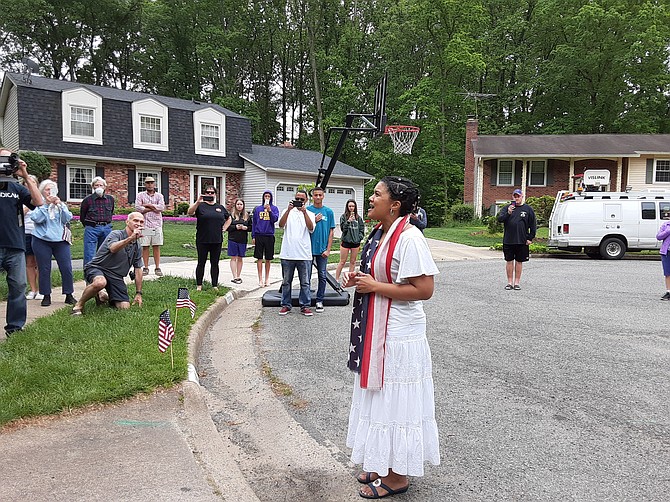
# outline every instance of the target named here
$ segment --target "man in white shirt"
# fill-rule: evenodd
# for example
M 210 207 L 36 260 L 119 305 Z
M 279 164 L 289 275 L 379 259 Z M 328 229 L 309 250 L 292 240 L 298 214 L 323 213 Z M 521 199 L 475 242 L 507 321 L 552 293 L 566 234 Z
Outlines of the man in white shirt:
M 156 182 L 153 177 L 149 176 L 144 179 L 146 191 L 140 192 L 137 196 L 135 203 L 135 209 L 145 217 L 145 225 L 142 237 L 140 243 L 142 250 L 144 264 L 143 273 L 145 276 L 149 274 L 149 253 L 150 247 L 152 248 L 155 268 L 155 274 L 160 277 L 163 274 L 160 268 L 160 248 L 163 244 L 163 224 L 162 213 L 165 209 L 164 197 L 161 193 L 156 191 Z
M 286 315 L 292 310 L 291 290 L 294 273 L 297 268 L 300 284 L 299 301 L 302 315 L 312 316 L 311 305 L 311 295 L 309 277 L 309 268 L 311 264 L 312 256 L 310 235 L 315 229 L 315 215 L 306 209 L 308 197 L 306 191 L 297 189 L 294 201 L 290 201 L 287 208 L 282 214 L 279 221 L 279 227 L 284 230 L 280 254 L 283 278 L 281 308 L 278 315 Z

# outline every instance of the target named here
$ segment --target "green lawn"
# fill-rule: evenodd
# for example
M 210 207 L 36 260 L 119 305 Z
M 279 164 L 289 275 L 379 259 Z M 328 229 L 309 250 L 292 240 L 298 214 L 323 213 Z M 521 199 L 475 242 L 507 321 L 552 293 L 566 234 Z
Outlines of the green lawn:
M 85 316 L 71 317 L 69 308 L 63 308 L 52 315 L 38 319 L 0 345 L 0 425 L 19 418 L 56 413 L 96 402 L 110 402 L 161 387 L 169 387 L 187 377 L 187 335 L 193 322 L 187 309 L 181 309 L 175 324 L 175 304 L 178 287 L 189 287 L 191 297 L 197 306 L 196 320 L 219 296 L 229 291 L 223 287 L 218 293 L 207 287 L 203 292 L 196 291 L 194 281 L 171 277 L 144 282 L 144 306 L 123 311 L 95 305 L 93 301 L 87 302 Z M 171 368 L 169 349 L 166 353 L 159 353 L 157 346 L 158 316 L 168 306 L 176 331 L 173 346 L 175 368 Z
M 426 237 L 441 240 L 477 247 L 491 247 L 502 244 L 503 233 L 489 234 L 485 226 L 454 226 L 452 227 L 426 228 L 424 233 Z M 544 243 L 548 237 L 548 227 L 541 227 L 537 229 L 536 245 L 543 247 Z

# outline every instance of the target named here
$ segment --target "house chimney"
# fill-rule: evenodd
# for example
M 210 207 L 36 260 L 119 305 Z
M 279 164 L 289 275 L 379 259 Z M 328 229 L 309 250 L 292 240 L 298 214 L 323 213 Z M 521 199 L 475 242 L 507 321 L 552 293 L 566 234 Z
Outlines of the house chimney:
M 466 126 L 465 156 L 463 200 L 464 204 L 472 204 L 474 201 L 475 174 L 474 142 L 477 140 L 478 134 L 478 121 L 476 117 L 470 114 L 467 119 Z

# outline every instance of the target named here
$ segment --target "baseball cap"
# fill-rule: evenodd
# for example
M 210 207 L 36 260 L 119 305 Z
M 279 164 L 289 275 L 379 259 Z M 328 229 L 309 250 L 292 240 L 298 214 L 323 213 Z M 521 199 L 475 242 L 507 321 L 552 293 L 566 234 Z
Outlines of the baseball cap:
M 513 191 L 513 195 L 523 195 L 522 190 L 520 189 L 516 189 Z
M 144 181 L 145 184 L 151 182 L 155 182 L 155 179 L 153 177 L 149 176 L 145 178 Z

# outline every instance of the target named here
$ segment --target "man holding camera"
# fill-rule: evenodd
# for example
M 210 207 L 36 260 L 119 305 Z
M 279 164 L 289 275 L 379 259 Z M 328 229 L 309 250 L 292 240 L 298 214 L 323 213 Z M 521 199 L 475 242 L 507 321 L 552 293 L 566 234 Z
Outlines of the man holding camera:
M 5 334 L 8 338 L 13 333 L 22 329 L 26 322 L 27 310 L 25 291 L 26 287 L 25 236 L 23 205 L 33 209 L 37 206 L 42 205 L 43 199 L 34 180 L 28 176 L 27 165 L 15 154 L 8 150 L 0 149 L 0 222 L 0 268 L 6 271 L 8 288 Z M 14 177 L 15 173 L 23 179 L 26 186 L 21 185 Z
M 521 290 L 520 281 L 523 263 L 529 260 L 529 247 L 535 237 L 537 229 L 536 217 L 532 208 L 524 202 L 523 192 L 516 188 L 513 192 L 513 201 L 508 205 L 502 208 L 496 218 L 504 224 L 503 245 L 504 258 L 506 262 L 506 269 L 507 281 L 506 290 Z
M 139 242 L 141 238 L 144 225 L 144 216 L 138 212 L 133 212 L 128 215 L 125 229 L 112 231 L 89 263 L 84 266 L 84 275 L 88 285 L 83 292 L 79 300 L 72 309 L 72 315 L 82 315 L 85 303 L 104 289 L 107 290 L 110 305 L 120 309 L 129 309 L 131 304 L 124 278 L 133 267 L 135 276 L 135 295 L 132 303 L 142 307 L 142 269 L 143 265 L 142 252 Z
M 311 305 L 311 295 L 309 277 L 309 268 L 311 264 L 312 256 L 310 235 L 315 229 L 315 215 L 306 208 L 308 198 L 306 190 L 298 189 L 294 200 L 289 202 L 287 209 L 283 212 L 279 221 L 279 227 L 284 230 L 280 254 L 283 278 L 281 308 L 278 315 L 286 315 L 292 310 L 291 288 L 295 270 L 297 269 L 300 283 L 299 302 L 302 314 L 306 316 L 312 316 Z

